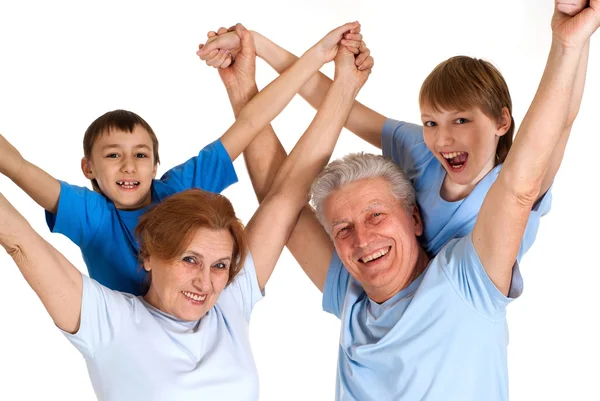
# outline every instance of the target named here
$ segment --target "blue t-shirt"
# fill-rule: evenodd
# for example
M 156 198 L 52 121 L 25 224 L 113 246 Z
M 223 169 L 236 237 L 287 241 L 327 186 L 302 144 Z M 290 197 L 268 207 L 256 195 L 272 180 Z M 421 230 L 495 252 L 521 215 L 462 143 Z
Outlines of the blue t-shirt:
M 422 247 L 431 255 L 436 255 L 443 246 L 453 238 L 462 238 L 472 231 L 477 216 L 487 193 L 499 174 L 502 164 L 497 165 L 480 181 L 466 198 L 453 202 L 449 202 L 441 198 L 440 192 L 446 173 L 445 169 L 426 146 L 423 135 L 423 127 L 419 125 L 387 119 L 382 131 L 382 149 L 384 156 L 388 157 L 401 167 L 414 186 L 423 221 L 424 231 L 420 239 Z M 530 248 L 536 237 L 541 217 L 549 211 L 551 206 L 551 194 L 549 190 L 537 203 L 529 218 L 528 224 L 522 241 L 518 259 Z
M 486 273 L 475 251 L 470 234 L 465 237 L 451 240 L 429 264 L 423 273 L 406 288 L 381 305 L 370 300 L 358 282 L 352 278 L 336 255 L 329 269 L 323 295 L 323 309 L 340 317 L 342 325 L 339 348 L 336 396 L 338 400 L 374 401 L 387 400 L 442 400 L 481 401 L 508 400 L 507 346 L 508 338 L 505 310 L 507 304 L 522 293 L 522 283 L 517 262 L 513 268 L 513 277 L 508 298 L 500 293 Z
M 51 232 L 64 234 L 80 248 L 90 276 L 101 284 L 115 290 L 142 296 L 144 292 L 146 273 L 140 266 L 138 259 L 139 245 L 134 235 L 134 230 L 141 215 L 153 206 L 131 211 L 118 210 L 112 201 L 102 195 L 87 188 L 60 182 L 61 188 L 58 206 L 56 215 L 46 212 L 46 220 Z M 219 193 L 238 180 L 231 159 L 219 139 L 200 150 L 198 155 L 166 172 L 160 180 L 153 180 L 151 191 L 152 204 L 159 203 L 171 195 L 192 188 L 197 188 Z
M 252 259 L 248 256 L 241 271 L 221 293 L 215 305 L 198 321 L 183 321 L 153 307 L 142 298 L 108 289 L 84 275 L 80 328 L 76 334 L 63 333 L 85 358 L 93 388 L 99 400 L 151 401 L 156 400 L 241 400 L 258 401 L 259 387 L 258 376 L 248 336 L 250 315 L 255 303 L 262 298 Z

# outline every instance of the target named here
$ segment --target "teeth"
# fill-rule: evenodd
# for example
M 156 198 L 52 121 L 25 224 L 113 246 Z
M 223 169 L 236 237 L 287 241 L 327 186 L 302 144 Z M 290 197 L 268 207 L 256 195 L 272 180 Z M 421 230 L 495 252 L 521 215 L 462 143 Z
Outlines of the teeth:
M 206 295 L 198 295 L 191 292 L 186 291 L 182 291 L 183 294 L 187 297 L 194 300 L 199 301 L 204 301 L 206 297 Z
M 454 169 L 459 169 L 465 164 L 460 164 L 456 165 L 451 165 L 451 168 Z
M 360 259 L 363 263 L 366 263 L 373 260 L 381 257 L 385 255 L 389 252 L 389 248 L 384 249 L 386 250 L 382 250 L 372 254 L 364 257 Z
M 139 182 L 135 181 L 123 182 L 125 181 L 117 181 L 117 184 L 127 189 L 132 189 L 138 185 L 139 185 Z
M 464 154 L 466 152 L 451 152 L 449 153 L 442 153 L 442 156 L 447 159 L 450 159 L 456 157 L 456 156 Z

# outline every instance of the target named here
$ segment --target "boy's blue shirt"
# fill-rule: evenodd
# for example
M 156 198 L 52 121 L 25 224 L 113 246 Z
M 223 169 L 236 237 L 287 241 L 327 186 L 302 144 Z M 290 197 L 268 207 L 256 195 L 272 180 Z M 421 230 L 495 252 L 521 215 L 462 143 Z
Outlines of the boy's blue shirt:
M 87 188 L 71 185 L 61 181 L 61 191 L 56 215 L 46 211 L 46 221 L 51 231 L 63 234 L 79 246 L 91 277 L 108 288 L 141 296 L 145 290 L 146 273 L 138 259 L 139 245 L 134 235 L 134 230 L 140 216 L 151 208 L 155 204 L 161 202 L 171 195 L 192 188 L 200 188 L 207 191 L 219 193 L 238 180 L 231 159 L 219 139 L 201 149 L 198 155 L 166 172 L 159 180 L 153 180 L 151 191 L 151 205 L 135 211 L 118 210 L 112 201 L 104 196 Z

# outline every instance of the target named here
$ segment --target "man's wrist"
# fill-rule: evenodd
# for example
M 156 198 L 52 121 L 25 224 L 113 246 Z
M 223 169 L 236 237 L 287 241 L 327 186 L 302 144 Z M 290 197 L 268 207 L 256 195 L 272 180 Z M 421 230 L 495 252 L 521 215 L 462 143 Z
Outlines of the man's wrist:
M 228 96 L 234 112 L 234 115 L 237 117 L 240 112 L 249 101 L 259 92 L 257 87 L 255 83 L 253 86 L 249 86 L 245 88 L 241 88 L 237 87 L 236 88 L 228 87 L 227 90 Z

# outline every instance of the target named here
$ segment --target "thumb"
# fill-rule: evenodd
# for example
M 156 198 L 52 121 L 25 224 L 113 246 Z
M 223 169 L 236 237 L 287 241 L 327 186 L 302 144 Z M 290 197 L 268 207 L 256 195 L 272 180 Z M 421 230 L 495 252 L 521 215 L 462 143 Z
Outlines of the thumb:
M 241 54 L 246 57 L 250 58 L 254 57 L 255 52 L 255 48 L 254 43 L 251 32 L 246 29 L 242 24 L 238 23 L 235 27 L 236 33 L 240 39 L 241 49 Z

